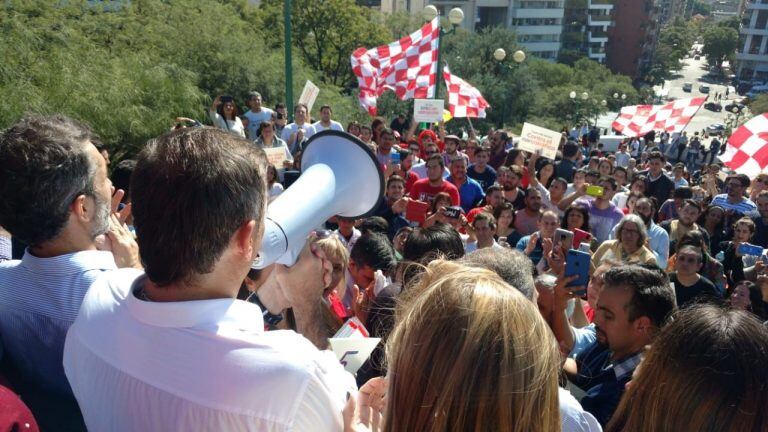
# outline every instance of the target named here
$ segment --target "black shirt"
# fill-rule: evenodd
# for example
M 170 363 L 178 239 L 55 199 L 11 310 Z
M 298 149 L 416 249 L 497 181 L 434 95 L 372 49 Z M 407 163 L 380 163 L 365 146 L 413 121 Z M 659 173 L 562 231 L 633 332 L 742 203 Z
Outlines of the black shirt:
M 490 165 L 486 165 L 485 169 L 482 173 L 478 173 L 475 169 L 475 164 L 468 166 L 467 172 L 467 176 L 479 182 L 484 192 L 489 186 L 495 184 L 497 177 L 497 173 Z
M 674 284 L 675 294 L 678 308 L 684 308 L 696 302 L 717 300 L 722 298 L 722 294 L 718 290 L 713 283 L 706 278 L 701 276 L 695 284 L 686 287 L 678 281 L 676 272 L 670 273 L 670 282 Z

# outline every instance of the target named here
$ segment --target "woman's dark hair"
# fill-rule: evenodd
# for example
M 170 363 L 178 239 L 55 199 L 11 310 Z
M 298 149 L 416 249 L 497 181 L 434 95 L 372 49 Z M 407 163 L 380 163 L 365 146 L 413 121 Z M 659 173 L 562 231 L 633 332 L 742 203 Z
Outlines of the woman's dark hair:
M 581 213 L 583 217 L 584 222 L 581 228 L 584 231 L 591 232 L 589 216 L 589 212 L 584 206 L 577 204 L 571 204 L 565 212 L 562 219 L 561 227 L 564 229 L 568 229 L 567 224 L 568 217 L 572 211 L 576 211 Z
M 406 240 L 403 252 L 403 260 L 425 264 L 440 255 L 446 259 L 453 260 L 460 258 L 464 256 L 464 246 L 460 236 L 456 230 L 448 224 L 441 223 L 437 223 L 430 227 L 421 229 L 414 229 Z
M 536 164 L 539 166 L 537 167 L 536 178 L 541 181 L 541 173 L 544 167 L 550 165 L 553 167 L 553 171 L 545 185 L 544 183 L 545 188 L 549 188 L 556 177 L 555 168 L 554 163 L 549 159 L 543 158 L 538 160 L 542 161 Z
M 726 298 L 730 298 L 736 286 L 743 284 L 747 287 L 749 294 L 750 306 L 748 310 L 753 313 L 762 320 L 768 319 L 768 312 L 765 308 L 765 303 L 764 303 L 760 286 L 749 280 L 743 280 L 736 283 L 726 291 Z
M 708 245 L 704 234 L 699 230 L 692 230 L 685 233 L 675 246 L 675 253 L 685 246 L 692 246 L 700 249 L 702 254 L 700 261 L 702 263 L 706 263 L 711 257 L 708 252 Z
M 445 192 L 438 192 L 433 198 L 430 204 L 430 213 L 433 214 L 437 211 L 437 205 L 438 201 L 442 200 L 447 199 L 450 204 L 451 200 L 451 199 L 449 194 Z M 435 156 L 439 156 L 441 155 L 437 155 Z
M 524 154 L 522 149 L 511 149 L 508 153 L 506 157 L 503 165 L 505 166 L 509 166 L 514 165 L 514 161 L 517 159 L 520 154 Z
M 514 208 L 512 204 L 508 201 L 504 201 L 504 202 L 494 208 L 493 213 L 494 218 L 498 221 L 500 216 L 503 211 L 508 210 L 512 213 L 512 220 L 509 226 L 504 228 L 514 228 L 514 225 L 516 217 L 516 213 Z
M 238 106 L 234 100 L 230 98 L 227 102 L 222 101 L 222 102 L 217 108 L 217 112 L 223 119 L 227 120 L 227 119 L 224 112 L 224 107 L 225 103 L 231 102 L 232 103 L 234 108 L 232 114 L 233 116 L 232 120 L 242 114 Z

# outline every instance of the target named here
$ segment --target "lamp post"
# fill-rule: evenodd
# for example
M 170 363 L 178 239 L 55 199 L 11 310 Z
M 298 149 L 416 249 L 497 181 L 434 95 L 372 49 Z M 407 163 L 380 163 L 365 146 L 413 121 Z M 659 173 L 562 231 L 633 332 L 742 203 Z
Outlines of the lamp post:
M 440 26 L 438 38 L 437 55 L 437 69 L 434 98 L 439 100 L 440 84 L 442 76 L 441 65 L 441 40 L 443 36 L 453 34 L 464 18 L 464 14 L 462 9 L 457 7 L 452 9 L 447 16 L 451 26 L 450 30 L 445 30 Z M 439 16 L 439 10 L 433 5 L 427 5 L 422 12 L 422 16 L 426 22 L 431 22 L 435 17 Z
M 568 94 L 570 98 L 574 104 L 575 109 L 574 122 L 577 122 L 583 119 L 580 113 L 581 104 L 587 101 L 589 97 L 589 95 L 586 91 L 581 93 L 579 96 L 576 91 L 572 91 Z M 578 100 L 577 95 L 579 98 Z
M 502 70 L 504 75 L 508 71 L 513 69 L 512 66 L 503 63 L 507 56 L 506 52 L 503 48 L 499 48 L 494 51 L 493 56 L 497 62 L 497 66 Z M 522 50 L 518 50 L 513 53 L 512 58 L 515 65 L 519 65 L 525 61 L 527 55 Z M 503 101 L 501 109 L 501 116 L 498 122 L 498 128 L 503 128 L 504 120 L 506 116 L 506 101 Z
M 285 93 L 288 118 L 288 122 L 293 122 L 293 95 L 292 86 L 293 82 L 292 75 L 292 41 L 291 6 L 292 0 L 284 0 L 284 41 L 285 49 L 284 53 L 285 65 Z

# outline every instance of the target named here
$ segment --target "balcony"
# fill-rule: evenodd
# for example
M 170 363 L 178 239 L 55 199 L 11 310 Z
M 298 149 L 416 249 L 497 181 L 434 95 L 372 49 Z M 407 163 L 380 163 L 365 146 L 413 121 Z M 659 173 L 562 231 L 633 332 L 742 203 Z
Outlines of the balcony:
M 614 8 L 613 0 L 590 0 L 588 4 L 588 9 L 592 10 L 603 9 L 610 10 Z
M 519 25 L 514 27 L 515 31 L 517 35 L 558 35 L 562 33 L 562 25 Z
M 745 10 L 768 10 L 768 1 L 764 0 L 750 0 L 745 3 Z
M 608 42 L 608 33 L 606 32 L 589 32 L 588 37 L 588 41 L 591 43 L 601 43 Z
M 611 15 L 594 14 L 590 14 L 588 17 L 588 26 L 609 26 L 613 25 L 612 19 Z
M 559 8 L 557 9 L 514 9 L 512 12 L 512 17 L 521 19 L 532 18 L 543 18 L 558 19 L 562 19 L 564 15 L 564 8 Z
M 762 62 L 768 61 L 768 54 L 750 53 L 741 52 L 737 52 L 736 57 L 737 61 L 764 61 Z
M 764 36 L 768 35 L 768 28 L 751 28 L 743 27 L 741 30 L 741 34 L 746 35 L 760 35 Z
M 530 42 L 526 43 L 520 43 L 525 49 L 533 53 L 538 52 L 546 52 L 559 51 L 560 47 L 561 46 L 559 42 Z

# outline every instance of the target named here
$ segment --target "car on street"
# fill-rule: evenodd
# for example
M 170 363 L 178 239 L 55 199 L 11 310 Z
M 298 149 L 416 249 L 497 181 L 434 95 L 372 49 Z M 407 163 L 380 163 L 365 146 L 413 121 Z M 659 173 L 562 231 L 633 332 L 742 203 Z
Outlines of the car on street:
M 710 86 L 708 85 L 702 85 L 699 87 L 699 91 L 706 94 L 710 92 Z
M 729 112 L 734 112 L 734 110 L 739 111 L 743 110 L 746 106 L 742 103 L 734 101 L 726 105 L 725 105 L 724 109 Z
M 711 111 L 718 112 L 722 111 L 723 107 L 720 103 L 714 102 L 709 102 L 705 103 L 704 108 Z
M 717 135 L 719 136 L 723 134 L 725 130 L 725 125 L 721 123 L 713 123 L 706 128 L 706 131 L 708 135 Z
M 682 87 L 682 90 L 685 92 L 691 92 L 693 87 L 693 84 L 690 82 L 685 82 Z

